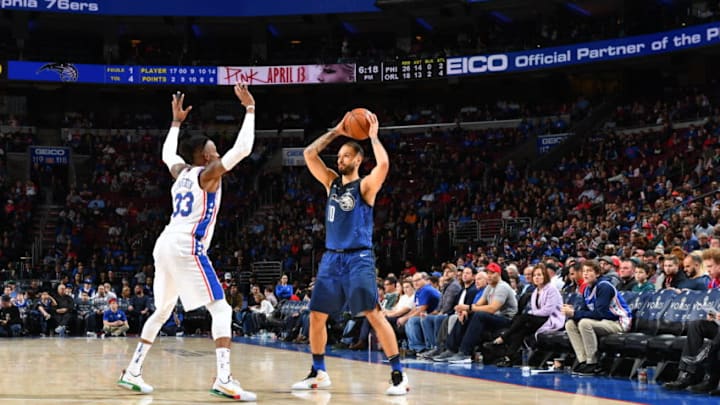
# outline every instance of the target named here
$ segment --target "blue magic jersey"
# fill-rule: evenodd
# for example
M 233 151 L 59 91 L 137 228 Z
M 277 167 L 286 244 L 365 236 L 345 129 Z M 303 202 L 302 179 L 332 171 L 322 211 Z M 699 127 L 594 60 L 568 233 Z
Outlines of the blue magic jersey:
M 373 212 L 373 208 L 364 201 L 360 193 L 360 178 L 343 186 L 341 176 L 332 181 L 326 207 L 326 248 L 333 250 L 372 248 Z

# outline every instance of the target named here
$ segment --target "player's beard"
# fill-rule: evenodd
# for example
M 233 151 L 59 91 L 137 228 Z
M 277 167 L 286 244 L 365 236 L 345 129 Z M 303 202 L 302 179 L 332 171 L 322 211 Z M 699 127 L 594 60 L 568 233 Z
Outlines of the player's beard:
M 352 163 L 350 163 L 344 166 L 338 166 L 338 170 L 342 176 L 347 176 L 353 173 L 355 169 L 355 165 Z

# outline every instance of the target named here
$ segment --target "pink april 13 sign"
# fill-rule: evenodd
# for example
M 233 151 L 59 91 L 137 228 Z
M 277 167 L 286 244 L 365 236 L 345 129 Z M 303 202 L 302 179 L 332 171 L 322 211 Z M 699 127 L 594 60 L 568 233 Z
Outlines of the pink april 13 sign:
M 217 85 L 233 85 L 238 82 L 244 82 L 250 85 L 285 85 L 308 84 L 339 83 L 355 83 L 355 64 L 326 64 L 324 65 L 297 65 L 275 66 L 218 66 L 217 71 Z

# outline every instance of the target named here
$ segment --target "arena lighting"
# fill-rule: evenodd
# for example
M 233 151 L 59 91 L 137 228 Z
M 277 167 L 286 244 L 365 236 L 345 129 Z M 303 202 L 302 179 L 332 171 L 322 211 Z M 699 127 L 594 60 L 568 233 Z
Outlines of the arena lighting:
M 422 17 L 417 17 L 415 21 L 426 30 L 429 31 L 433 31 L 434 27 Z
M 512 19 L 508 16 L 501 12 L 497 11 L 493 11 L 489 14 L 499 21 L 503 23 L 508 24 L 512 22 Z
M 578 5 L 574 3 L 569 2 L 565 3 L 565 4 L 567 8 L 577 13 L 588 17 L 592 15 L 589 11 Z

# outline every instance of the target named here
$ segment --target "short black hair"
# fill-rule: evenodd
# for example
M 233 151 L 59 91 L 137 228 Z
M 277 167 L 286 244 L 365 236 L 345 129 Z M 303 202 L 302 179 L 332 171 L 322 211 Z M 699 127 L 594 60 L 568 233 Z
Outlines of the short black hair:
M 345 143 L 345 145 L 351 147 L 355 152 L 357 154 L 364 157 L 364 150 L 361 145 L 357 142 L 353 141 L 348 141 L 350 142 Z
M 194 156 L 197 151 L 201 151 L 210 140 L 210 138 L 204 135 L 196 135 L 198 134 L 184 137 L 180 140 L 179 151 L 181 157 L 187 162 L 192 164 L 194 161 Z

